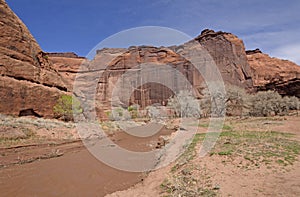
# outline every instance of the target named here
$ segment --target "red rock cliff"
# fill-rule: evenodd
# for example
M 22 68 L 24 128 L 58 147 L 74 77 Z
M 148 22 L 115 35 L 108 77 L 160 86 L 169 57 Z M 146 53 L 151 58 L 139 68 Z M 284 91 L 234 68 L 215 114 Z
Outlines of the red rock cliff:
M 27 28 L 8 6 L 4 0 L 0 0 L 0 94 L 1 98 L 0 103 L 0 113 L 17 115 L 22 114 L 23 111 L 33 111 L 40 116 L 47 117 L 53 117 L 53 113 L 52 108 L 58 97 L 67 90 L 60 76 L 51 66 L 51 64 Z

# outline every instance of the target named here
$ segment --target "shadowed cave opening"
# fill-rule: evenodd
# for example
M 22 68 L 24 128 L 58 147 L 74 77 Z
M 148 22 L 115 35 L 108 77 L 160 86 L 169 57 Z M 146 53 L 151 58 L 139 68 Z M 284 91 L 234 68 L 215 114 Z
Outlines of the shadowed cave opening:
M 29 109 L 25 109 L 20 111 L 19 113 L 19 117 L 24 116 L 31 116 L 38 117 L 40 117 L 38 118 L 43 117 L 37 113 L 31 108 Z

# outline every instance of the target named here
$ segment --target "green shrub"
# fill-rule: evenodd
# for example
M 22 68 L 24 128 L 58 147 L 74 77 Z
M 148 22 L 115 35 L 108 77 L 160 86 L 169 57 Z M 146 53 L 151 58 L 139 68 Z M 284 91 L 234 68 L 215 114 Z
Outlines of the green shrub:
M 82 113 L 82 108 L 81 108 L 79 100 L 75 97 L 70 96 L 72 95 L 61 95 L 61 96 L 57 101 L 53 109 L 54 113 L 57 118 L 61 118 L 65 121 L 72 121 L 73 119 L 73 114 L 78 114 Z
M 127 109 L 131 116 L 132 119 L 133 117 L 133 119 L 138 117 L 139 105 L 135 104 L 130 106 L 127 108 Z

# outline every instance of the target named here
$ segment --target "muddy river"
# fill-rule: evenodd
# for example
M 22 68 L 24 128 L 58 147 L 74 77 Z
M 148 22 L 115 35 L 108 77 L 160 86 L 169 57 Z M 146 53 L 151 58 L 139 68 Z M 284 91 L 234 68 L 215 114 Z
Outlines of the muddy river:
M 46 196 L 103 196 L 112 192 L 125 189 L 141 181 L 145 177 L 145 173 L 140 173 L 121 171 L 108 166 L 97 160 L 83 145 L 82 147 L 66 153 L 63 156 L 49 159 L 38 160 L 31 163 L 17 165 L 13 165 L 6 167 L 0 169 L 0 196 Z M 169 135 L 173 130 L 162 129 L 160 132 L 150 137 L 144 138 L 134 137 L 122 132 L 117 133 L 113 138 L 113 140 L 123 147 L 133 150 L 146 151 L 151 149 L 150 143 L 155 143 L 161 135 Z M 24 151 L 24 154 L 30 154 L 31 150 L 29 152 Z

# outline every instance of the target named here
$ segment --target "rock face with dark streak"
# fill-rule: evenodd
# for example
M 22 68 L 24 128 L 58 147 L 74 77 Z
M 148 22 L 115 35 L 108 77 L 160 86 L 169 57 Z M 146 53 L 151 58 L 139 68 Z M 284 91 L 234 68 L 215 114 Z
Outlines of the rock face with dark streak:
M 287 60 L 283 60 L 276 58 L 272 58 L 268 55 L 263 53 L 259 50 L 255 50 L 253 51 L 247 51 L 247 58 L 252 70 L 252 75 L 254 86 L 259 90 L 273 90 L 277 91 L 282 95 L 296 96 L 300 98 L 300 66 L 292 62 Z
M 201 32 L 201 35 L 195 38 L 210 54 L 214 60 L 220 71 L 225 82 L 225 83 L 250 89 L 252 88 L 251 70 L 246 57 L 245 48 L 242 40 L 241 40 L 233 34 L 219 31 L 220 32 L 214 32 L 216 31 L 206 29 Z
M 137 83 L 141 82 L 144 83 L 143 88 L 136 84 L 136 90 L 133 91 L 128 104 L 138 104 L 143 107 L 156 103 L 166 104 L 166 100 L 174 94 L 168 87 L 160 84 L 176 84 L 176 74 L 169 73 L 169 71 L 165 71 L 166 75 L 162 76 L 162 66 L 176 68 L 192 85 L 196 77 L 193 73 L 193 69 L 190 62 L 189 62 L 181 56 L 170 49 L 165 47 L 159 47 L 161 48 L 146 46 L 142 46 L 140 47 L 132 47 L 127 50 L 123 50 L 119 56 L 113 59 L 109 64 L 107 68 L 102 75 L 99 83 L 98 92 L 99 97 L 102 103 L 110 103 L 112 98 L 111 96 L 117 82 L 120 77 L 129 70 L 137 76 L 140 71 L 144 71 L 148 68 L 153 68 L 157 67 L 157 69 L 145 72 L 139 76 L 139 80 L 134 79 L 131 83 Z M 120 91 L 125 90 L 123 91 L 131 90 L 127 87 L 121 87 Z M 180 88 L 178 83 L 178 87 L 172 85 L 173 91 Z M 98 52 L 99 53 L 109 52 L 107 50 Z M 122 104 L 127 102 L 121 99 Z M 97 55 L 96 60 L 97 62 Z
M 0 113 L 18 115 L 22 115 L 22 111 L 27 110 L 32 111 L 38 116 L 49 117 L 53 117 L 53 112 L 52 108 L 60 94 L 65 93 L 67 89 L 60 76 L 52 67 L 50 62 L 42 51 L 37 43 L 27 28 L 8 6 L 4 0 L 0 0 L 0 94 L 1 98 L 0 103 Z

